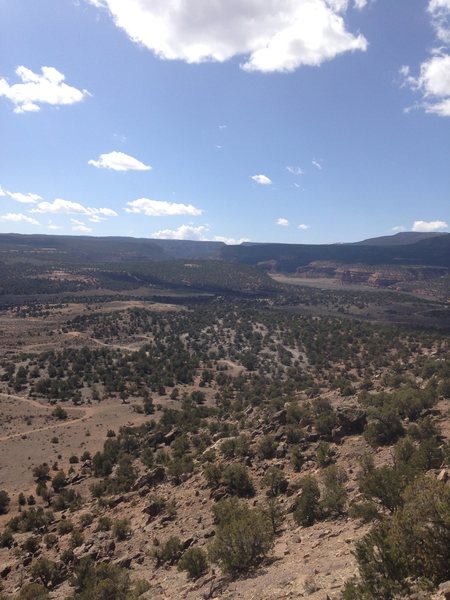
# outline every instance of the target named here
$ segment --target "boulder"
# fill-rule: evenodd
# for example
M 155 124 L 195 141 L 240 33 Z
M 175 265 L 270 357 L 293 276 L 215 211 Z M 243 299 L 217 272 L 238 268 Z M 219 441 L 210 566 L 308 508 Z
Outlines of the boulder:
M 437 480 L 441 482 L 446 483 L 449 481 L 450 477 L 449 470 L 445 469 L 442 469 L 438 475 L 437 478 Z
M 287 413 L 286 409 L 282 409 L 278 411 L 272 416 L 272 421 L 276 422 L 277 424 L 284 425 L 286 424 Z
M 147 514 L 151 517 L 154 518 L 163 512 L 165 507 L 163 506 L 165 505 L 160 502 L 154 501 L 151 501 L 143 510 L 143 512 Z
M 441 584 L 440 584 L 438 589 L 440 594 L 444 600 L 450 600 L 450 581 L 448 581 Z
M 5 564 L 7 565 L 3 565 L 0 569 L 0 577 L 3 579 L 7 578 L 12 569 L 12 566 L 9 564 Z
M 276 449 L 276 454 L 275 452 L 276 458 L 283 458 L 285 457 L 287 453 L 288 447 L 287 443 L 283 442 L 282 442 L 280 443 L 279 443 Z
M 363 432 L 367 422 L 367 415 L 365 411 L 359 407 L 349 406 L 344 406 L 337 409 L 337 431 L 341 437 L 345 436 L 361 434 Z
M 166 472 L 164 467 L 158 466 L 147 473 L 141 476 L 135 483 L 132 489 L 136 491 L 140 489 L 145 486 L 151 487 L 163 482 L 166 478 Z
M 175 427 L 165 435 L 164 436 L 163 440 L 165 445 L 169 445 L 182 433 L 180 429 L 177 427 Z

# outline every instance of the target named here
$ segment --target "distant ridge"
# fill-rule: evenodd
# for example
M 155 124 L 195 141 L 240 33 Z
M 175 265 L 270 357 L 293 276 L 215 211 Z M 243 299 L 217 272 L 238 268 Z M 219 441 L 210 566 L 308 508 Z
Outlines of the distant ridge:
M 407 232 L 400 232 L 393 235 L 376 237 L 353 243 L 353 245 L 380 246 L 399 246 L 413 244 L 426 239 L 435 238 L 441 236 L 445 236 L 450 234 L 443 232 L 414 232 L 411 231 Z
M 144 238 L 42 235 L 0 234 L 0 263 L 12 263 L 16 261 L 38 264 L 64 264 L 139 263 L 151 261 L 194 260 L 219 260 L 285 272 L 296 272 L 297 269 L 317 261 L 328 261 L 348 265 L 365 265 L 426 266 L 450 268 L 450 233 L 437 234 L 406 232 L 400 234 L 366 240 L 356 243 L 330 244 L 287 244 L 267 243 L 228 245 L 221 242 L 178 240 L 164 240 Z

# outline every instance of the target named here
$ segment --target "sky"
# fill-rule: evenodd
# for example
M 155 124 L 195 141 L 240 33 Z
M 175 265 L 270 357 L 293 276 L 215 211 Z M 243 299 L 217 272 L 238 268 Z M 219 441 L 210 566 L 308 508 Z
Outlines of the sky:
M 330 243 L 352 241 L 404 231 L 449 231 L 450 217 L 450 0 L 118 0 L 0 0 L 0 232 L 211 240 L 241 242 Z

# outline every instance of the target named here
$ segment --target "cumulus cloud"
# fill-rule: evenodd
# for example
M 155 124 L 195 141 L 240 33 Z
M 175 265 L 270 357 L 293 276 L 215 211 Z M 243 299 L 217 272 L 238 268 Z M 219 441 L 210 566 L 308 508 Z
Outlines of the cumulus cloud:
M 161 239 L 192 240 L 195 241 L 213 241 L 222 242 L 228 245 L 237 245 L 250 240 L 247 238 L 243 238 L 237 239 L 225 236 L 209 236 L 210 226 L 206 224 L 204 225 L 195 226 L 192 224 L 184 224 L 175 229 L 162 229 L 151 234 L 150 238 Z
M 15 71 L 21 82 L 13 84 L 9 84 L 7 80 L 3 78 L 0 79 L 0 97 L 5 97 L 13 103 L 15 113 L 34 112 L 38 112 L 41 108 L 41 104 L 47 104 L 55 106 L 75 104 L 82 101 L 90 93 L 85 90 L 80 90 L 64 83 L 65 76 L 56 69 L 52 67 L 45 66 L 41 68 L 41 74 L 35 73 L 29 69 L 23 66 L 19 66 Z
M 317 169 L 322 170 L 323 168 L 322 164 L 317 159 L 313 159 L 312 161 L 312 165 L 316 167 Z
M 101 154 L 98 160 L 89 160 L 88 164 L 97 168 L 101 168 L 124 172 L 132 170 L 139 171 L 148 171 L 152 169 L 152 167 L 127 154 L 118 151 L 114 151 L 107 154 Z
M 206 233 L 209 231 L 209 225 L 203 225 L 197 226 L 189 225 L 182 225 L 176 229 L 164 229 L 155 232 L 149 237 L 159 239 L 166 239 L 189 240 L 207 241 Z
M 439 116 L 450 116 L 450 55 L 440 52 L 435 54 L 428 60 L 422 63 L 420 67 L 420 74 L 416 77 L 412 76 L 409 67 L 405 66 L 401 68 L 400 72 L 404 79 L 404 85 L 409 86 L 412 90 L 421 92 L 423 96 L 423 106 L 426 112 L 436 114 Z
M 71 228 L 73 232 L 84 233 L 88 233 L 92 232 L 92 228 L 91 228 L 87 226 L 83 222 L 76 219 L 71 219 L 72 228 Z
M 431 16 L 433 25 L 439 40 L 445 43 L 450 43 L 450 0 L 430 0 L 427 10 Z
M 165 2 L 153 0 L 87 0 L 96 7 L 103 7 L 111 14 L 116 25 L 125 31 L 132 41 L 148 49 L 161 59 L 180 59 L 188 63 L 199 63 L 207 61 L 224 62 L 236 56 L 242 56 L 244 61 L 241 67 L 247 71 L 272 72 L 290 72 L 303 65 L 316 66 L 345 52 L 366 50 L 367 42 L 363 35 L 350 33 L 344 19 L 349 6 L 348 0 L 274 0 L 268 3 L 257 0 L 182 0 Z M 363 8 L 365 0 L 355 0 L 355 6 Z
M 398 233 L 403 232 L 407 229 L 402 225 L 399 225 L 392 227 L 392 231 L 395 233 Z
M 276 224 L 282 226 L 286 227 L 289 226 L 289 220 L 281 217 L 277 219 Z
M 21 222 L 30 224 L 35 225 L 39 225 L 39 222 L 35 219 L 26 215 L 19 213 L 8 213 L 8 214 L 0 216 L 0 221 L 5 222 L 12 222 L 17 223 Z
M 450 56 L 445 47 L 450 45 L 450 0 L 429 0 L 427 11 L 431 17 L 432 24 L 435 30 L 439 48 L 432 49 L 431 56 L 420 64 L 418 76 L 412 75 L 410 66 L 405 65 L 401 67 L 400 72 L 402 79 L 402 84 L 423 95 L 421 105 L 425 111 L 443 117 L 450 117 Z
M 165 201 L 161 201 L 144 198 L 141 198 L 127 203 L 126 213 L 142 214 L 155 217 L 160 216 L 178 216 L 183 215 L 198 216 L 204 212 L 191 204 L 175 203 Z
M 441 220 L 431 221 L 416 220 L 413 225 L 412 231 L 417 232 L 437 232 L 442 231 L 448 228 L 448 224 L 444 221 Z
M 253 181 L 260 185 L 268 185 L 272 184 L 272 180 L 268 177 L 267 176 L 262 174 L 258 174 L 250 177 Z
M 302 230 L 306 230 L 310 229 L 310 225 L 304 224 L 303 223 L 298 225 L 298 229 Z
M 98 208 L 86 207 L 77 202 L 57 198 L 52 203 L 48 202 L 41 202 L 30 212 L 37 213 L 60 214 L 81 214 L 86 215 L 91 218 L 99 218 L 99 219 L 118 216 L 117 212 L 109 208 Z
M 251 240 L 248 238 L 241 238 L 237 239 L 229 237 L 223 236 L 214 236 L 214 241 L 222 242 L 228 245 L 237 245 L 241 244 L 245 242 L 249 242 Z

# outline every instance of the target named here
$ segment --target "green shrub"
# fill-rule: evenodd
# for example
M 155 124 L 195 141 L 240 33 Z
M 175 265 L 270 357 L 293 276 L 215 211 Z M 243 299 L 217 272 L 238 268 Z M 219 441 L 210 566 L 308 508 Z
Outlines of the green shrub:
M 59 535 L 66 535 L 67 533 L 71 533 L 73 530 L 73 522 L 68 519 L 62 519 L 58 524 L 58 531 Z
M 70 546 L 72 549 L 76 548 L 80 546 L 84 543 L 84 537 L 80 529 L 74 529 L 71 534 L 70 542 Z
M 92 524 L 92 523 L 94 520 L 94 515 L 91 513 L 85 513 L 81 515 L 80 519 L 80 523 L 82 526 L 83 527 L 87 527 Z
M 354 519 L 361 519 L 364 523 L 368 523 L 380 517 L 379 515 L 377 507 L 374 503 L 369 501 L 364 502 L 359 502 L 351 504 L 348 511 L 349 516 Z
M 26 552 L 32 553 L 32 554 L 36 553 L 39 548 L 39 538 L 35 536 L 31 536 L 25 540 L 22 546 L 23 550 Z
M 213 463 L 209 463 L 204 466 L 203 473 L 206 480 L 208 487 L 215 489 L 219 487 L 221 483 L 224 469 L 223 465 Z
M 59 471 L 54 477 L 52 480 L 51 484 L 55 492 L 55 493 L 59 493 L 66 485 L 67 483 L 65 474 L 63 471 Z
M 10 498 L 8 494 L 5 490 L 0 490 L 0 514 L 4 514 L 8 512 L 9 507 L 10 503 Z
M 396 595 L 407 594 L 413 589 L 415 584 L 427 582 L 433 587 L 450 578 L 450 489 L 447 485 L 427 476 L 422 476 L 414 481 L 404 492 L 402 505 L 391 518 L 386 519 L 374 527 L 361 541 L 357 542 L 355 554 L 359 570 L 359 580 L 347 584 L 344 597 L 349 600 L 355 598 L 365 598 L 369 600 L 390 599 Z
M 75 568 L 74 579 L 74 583 L 76 590 L 75 594 L 69 600 L 133 600 L 141 595 L 149 589 L 148 583 L 140 581 L 132 583 L 129 576 L 128 572 L 124 569 L 115 565 L 103 563 L 96 565 L 92 564 L 89 559 L 82 559 Z
M 31 574 L 34 580 L 38 580 L 43 584 L 46 589 L 54 586 L 61 582 L 64 578 L 64 571 L 60 565 L 44 557 L 41 557 L 34 562 L 31 568 Z
M 18 600 L 48 600 L 49 596 L 49 591 L 41 584 L 33 583 L 29 583 L 24 585 L 21 589 L 19 593 L 15 598 Z
M 374 447 L 389 445 L 395 442 L 403 435 L 404 431 L 398 412 L 389 406 L 378 409 L 373 409 L 369 411 L 369 421 L 364 432 L 364 436 L 370 445 Z
M 267 469 L 262 481 L 264 486 L 268 488 L 267 494 L 274 497 L 282 493 L 286 492 L 288 486 L 288 482 L 283 472 L 278 466 L 272 466 Z
M 10 529 L 6 528 L 1 532 L 0 537 L 0 548 L 11 548 L 14 542 L 14 537 Z
M 131 527 L 129 519 L 121 519 L 114 522 L 112 529 L 112 534 L 118 541 L 122 541 L 126 539 L 130 536 L 131 532 Z
M 20 514 L 8 521 L 7 526 L 12 532 L 27 532 L 46 527 L 53 519 L 53 513 L 50 511 L 45 512 L 41 507 L 36 508 L 32 507 L 27 510 L 23 510 Z
M 260 458 L 266 459 L 270 459 L 274 457 L 276 452 L 277 445 L 274 436 L 270 435 L 265 435 L 259 439 L 257 446 L 257 453 Z
M 318 445 L 316 453 L 317 461 L 318 465 L 323 468 L 329 465 L 333 462 L 334 454 L 335 454 L 331 447 L 329 443 L 325 441 L 321 441 Z
M 235 575 L 241 572 L 245 572 L 258 563 L 269 552 L 273 545 L 273 530 L 272 525 L 266 515 L 258 509 L 250 509 L 244 504 L 236 500 L 223 500 L 216 505 L 213 510 L 217 524 L 216 536 L 209 549 L 209 554 L 212 561 L 219 563 L 224 572 Z
M 341 515 L 344 511 L 347 499 L 347 494 L 344 483 L 347 479 L 345 472 L 343 469 L 335 465 L 331 465 L 325 469 L 322 475 L 322 480 L 324 488 L 320 504 L 322 510 L 328 515 Z
M 312 476 L 304 476 L 299 482 L 300 495 L 295 502 L 293 514 L 296 523 L 305 527 L 313 525 L 320 516 L 320 507 L 319 503 L 320 497 L 320 490 L 316 479 Z
M 252 482 L 247 468 L 242 465 L 233 463 L 225 467 L 222 475 L 221 482 L 226 488 L 229 493 L 240 497 L 249 497 L 253 496 L 255 492 L 253 483 Z
M 283 522 L 284 516 L 284 511 L 282 505 L 276 497 L 269 497 L 263 506 L 262 510 L 269 520 L 272 526 L 272 530 L 275 535 L 281 526 Z
M 181 543 L 179 538 L 175 536 L 171 536 L 167 541 L 162 544 L 158 542 L 155 546 L 153 553 L 154 557 L 156 560 L 156 565 L 159 566 L 163 564 L 175 564 L 180 558 L 182 550 Z
M 208 559 L 207 554 L 202 548 L 189 548 L 183 555 L 178 564 L 178 569 L 187 572 L 190 579 L 197 579 L 206 573 L 208 569 Z
M 58 540 L 57 534 L 49 533 L 44 536 L 43 540 L 45 544 L 47 549 L 51 549 L 52 548 L 57 544 Z
M 58 406 L 51 412 L 52 416 L 60 420 L 65 420 L 68 418 L 68 414 L 66 410 L 59 406 Z
M 112 525 L 112 519 L 107 516 L 101 516 L 98 520 L 96 531 L 101 532 L 109 531 L 111 529 Z

